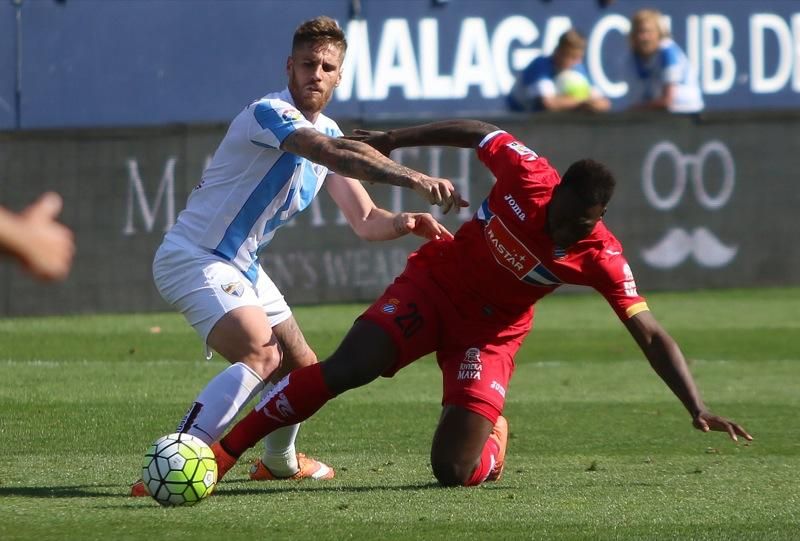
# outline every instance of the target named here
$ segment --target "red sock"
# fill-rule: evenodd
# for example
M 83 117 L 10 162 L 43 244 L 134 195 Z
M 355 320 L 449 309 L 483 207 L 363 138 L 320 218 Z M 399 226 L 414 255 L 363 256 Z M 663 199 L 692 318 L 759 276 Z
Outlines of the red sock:
M 475 486 L 481 484 L 488 476 L 495 464 L 499 451 L 499 446 L 496 440 L 492 437 L 488 438 L 482 451 L 479 464 L 473 472 L 471 477 L 465 484 L 465 486 Z
M 237 458 L 269 433 L 281 427 L 301 422 L 312 415 L 334 396 L 327 387 L 322 376 L 320 363 L 315 364 L 294 371 L 278 382 L 265 399 L 249 414 L 235 425 L 231 431 L 220 441 L 221 445 L 228 453 Z

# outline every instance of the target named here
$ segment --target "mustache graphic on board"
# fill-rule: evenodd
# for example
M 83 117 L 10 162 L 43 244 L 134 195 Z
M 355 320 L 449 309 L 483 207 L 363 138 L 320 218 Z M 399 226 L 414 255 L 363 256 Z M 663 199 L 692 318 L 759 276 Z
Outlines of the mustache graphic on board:
M 735 257 L 738 251 L 738 246 L 727 246 L 721 241 L 709 230 L 703 227 L 699 227 L 690 232 L 680 228 L 674 228 L 668 231 L 664 237 L 653 246 L 642 251 L 643 258 L 649 265 L 659 268 L 671 268 L 677 266 L 691 256 L 702 266 L 714 268 L 726 265 Z

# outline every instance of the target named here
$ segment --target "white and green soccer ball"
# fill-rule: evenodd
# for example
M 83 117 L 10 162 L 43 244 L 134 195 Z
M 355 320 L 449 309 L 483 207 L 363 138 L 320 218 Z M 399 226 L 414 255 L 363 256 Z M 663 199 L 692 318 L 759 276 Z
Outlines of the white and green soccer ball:
M 162 437 L 155 441 L 146 453 L 143 464 L 142 478 L 150 494 L 160 505 L 167 506 L 192 505 L 212 494 L 217 481 L 217 466 L 214 454 L 210 447 L 200 439 L 185 433 L 174 433 Z

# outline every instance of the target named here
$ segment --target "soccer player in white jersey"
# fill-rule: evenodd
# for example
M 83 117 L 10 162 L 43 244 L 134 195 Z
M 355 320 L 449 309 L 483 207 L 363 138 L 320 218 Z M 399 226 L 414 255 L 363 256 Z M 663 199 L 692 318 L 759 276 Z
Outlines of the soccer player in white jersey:
M 630 42 L 633 53 L 629 65 L 630 76 L 628 77 L 631 94 L 634 98 L 633 109 L 644 110 L 665 110 L 675 113 L 694 113 L 703 110 L 704 104 L 697 69 L 689 61 L 686 55 L 670 37 L 659 11 L 652 9 L 643 9 L 636 12 L 631 19 Z
M 153 265 L 155 283 L 163 297 L 183 314 L 208 345 L 231 363 L 202 390 L 177 429 L 213 444 L 244 405 L 259 392 L 294 369 L 318 362 L 279 290 L 259 265 L 258 256 L 280 226 L 309 205 L 323 183 L 357 235 L 366 240 L 387 240 L 411 233 L 430 239 L 453 236 L 428 213 L 392 213 L 377 207 L 357 179 L 409 187 L 445 211 L 467 205 L 447 179 L 430 177 L 393 162 L 367 144 L 342 138 L 336 122 L 321 114 L 339 81 L 346 45 L 344 33 L 332 18 L 318 17 L 303 23 L 296 31 L 287 64 L 288 88 L 252 102 L 234 119 L 201 180 L 191 194 L 186 207 L 156 253 Z M 335 473 L 329 466 L 294 451 L 298 424 L 268 435 L 263 456 L 251 470 L 251 479 L 330 479 Z M 141 480 L 133 485 L 131 495 L 139 496 L 148 494 Z

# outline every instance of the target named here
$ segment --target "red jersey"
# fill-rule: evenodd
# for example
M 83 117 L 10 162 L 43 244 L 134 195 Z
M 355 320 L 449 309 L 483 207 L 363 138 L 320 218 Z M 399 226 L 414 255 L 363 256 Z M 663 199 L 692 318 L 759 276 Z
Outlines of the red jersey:
M 409 277 L 428 276 L 445 292 L 459 311 L 467 313 L 477 309 L 497 317 L 507 324 L 530 325 L 534 303 L 563 284 L 591 286 L 603 295 L 620 318 L 624 320 L 647 308 L 644 298 L 638 294 L 632 272 L 622 253 L 621 244 L 600 220 L 590 235 L 566 249 L 556 246 L 546 232 L 546 207 L 560 178 L 557 172 L 546 160 L 504 131 L 498 131 L 486 136 L 477 150 L 478 156 L 496 177 L 496 183 L 472 220 L 464 224 L 457 232 L 453 241 L 430 241 L 409 257 Z

